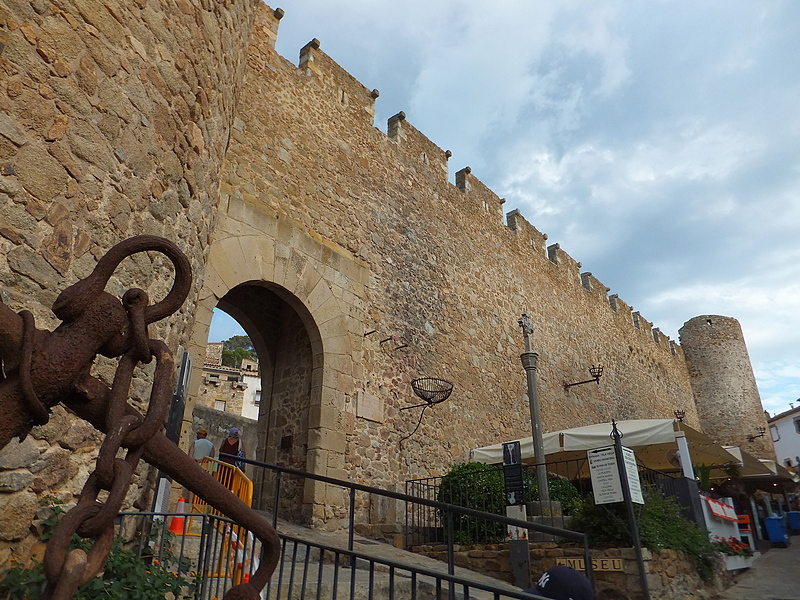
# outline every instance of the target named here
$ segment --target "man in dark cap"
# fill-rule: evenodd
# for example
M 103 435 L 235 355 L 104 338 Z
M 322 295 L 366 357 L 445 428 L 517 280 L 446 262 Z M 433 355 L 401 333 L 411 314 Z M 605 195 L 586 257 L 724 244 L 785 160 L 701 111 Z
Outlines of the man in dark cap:
M 594 590 L 588 578 L 583 574 L 570 567 L 562 565 L 557 565 L 550 568 L 542 574 L 535 586 L 524 591 L 555 600 L 595 600 Z

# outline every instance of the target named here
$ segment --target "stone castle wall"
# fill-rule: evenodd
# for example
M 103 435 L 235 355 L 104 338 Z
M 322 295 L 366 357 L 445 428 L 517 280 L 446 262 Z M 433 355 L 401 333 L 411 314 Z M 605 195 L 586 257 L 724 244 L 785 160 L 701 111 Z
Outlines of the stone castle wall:
M 139 0 L 129 1 L 67 0 L 55 3 L 41 0 L 4 0 L 0 5 L 0 288 L 3 302 L 15 310 L 31 309 L 39 328 L 52 329 L 57 323 L 49 310 L 59 291 L 90 273 L 99 257 L 120 240 L 142 233 L 164 236 L 176 242 L 189 256 L 195 276 L 193 290 L 182 310 L 165 325 L 150 326 L 150 335 L 164 339 L 173 351 L 187 342 L 219 198 L 217 173 L 225 152 L 245 66 L 243 59 L 258 2 Z M 55 491 L 69 506 L 92 468 L 100 438 L 89 425 L 56 408 L 49 424 L 34 430 L 22 450 L 9 448 L 0 473 L 0 513 L 11 520 L 0 524 L 0 564 L 13 554 L 24 555 L 25 535 L 39 508 L 38 496 Z M 140 254 L 122 263 L 106 289 L 117 296 L 132 285 L 145 288 L 153 301 L 163 298 L 172 283 L 172 270 L 161 256 Z M 131 507 L 148 489 L 148 467 L 142 462 L 125 506 Z M 131 391 L 134 403 L 140 405 L 149 396 L 149 370 L 142 370 Z M 97 371 L 109 384 L 114 372 L 107 365 Z
M 449 154 L 430 141 L 401 114 L 390 120 L 386 134 L 373 126 L 376 95 L 329 58 L 315 40 L 302 49 L 298 67 L 274 51 L 280 15 L 258 1 L 76 0 L 5 0 L 0 9 L 0 281 L 3 301 L 15 310 L 32 309 L 41 329 L 57 325 L 48 309 L 60 290 L 89 273 L 100 256 L 117 241 L 143 232 L 173 239 L 189 256 L 195 276 L 194 288 L 181 312 L 150 331 L 175 350 L 184 344 L 201 365 L 213 307 L 242 282 L 266 283 L 294 305 L 307 333 L 298 331 L 293 343 L 305 364 L 297 389 L 313 399 L 295 411 L 305 427 L 290 425 L 293 458 L 315 472 L 391 488 L 409 477 L 441 474 L 474 447 L 529 434 L 525 379 L 519 360 L 523 340 L 516 319 L 526 310 L 534 322 L 544 430 L 629 418 L 671 417 L 673 409 L 685 409 L 688 424 L 700 426 L 683 350 L 606 287 L 516 211 L 503 215 L 503 202 L 466 167 L 449 183 Z M 171 272 L 159 256 L 140 255 L 124 263 L 107 288 L 115 295 L 136 284 L 159 300 L 171 284 Z M 28 476 L 43 467 L 32 455 L 11 470 L 17 483 L 0 493 L 0 510 L 33 521 L 35 492 Z M 446 378 L 456 385 L 450 400 L 429 410 L 412 437 L 421 409 L 400 410 L 420 401 L 410 391 L 409 380 L 422 375 Z M 57 484 L 70 500 L 86 473 L 97 444 L 85 431 L 86 451 L 66 458 L 78 476 Z M 36 430 L 33 437 L 41 459 L 62 460 L 60 449 L 72 449 L 72 438 Z M 586 379 L 590 364 L 606 366 L 601 384 L 564 389 L 563 383 Z M 320 486 L 305 489 L 317 506 L 336 505 L 341 499 Z M 132 392 L 135 404 L 147 399 L 149 371 L 143 369 Z M 10 554 L 19 537 L 14 533 L 0 548 L 0 562 Z M 185 417 L 183 444 L 191 442 L 191 405 Z M 252 323 L 259 321 L 242 303 L 236 316 Z M 147 473 L 142 471 L 134 498 L 146 487 Z M 269 340 L 253 337 L 257 349 L 269 348 Z M 106 366 L 99 371 L 108 380 L 113 372 Z M 190 386 L 199 389 L 199 369 Z
M 354 361 L 344 369 L 343 398 L 332 401 L 343 413 L 342 426 L 347 433 L 347 473 L 358 480 L 387 487 L 410 477 L 440 474 L 475 447 L 530 433 L 524 373 L 519 361 L 523 338 L 516 320 L 527 310 L 534 322 L 544 427 L 545 431 L 616 419 L 670 417 L 676 408 L 687 409 L 687 422 L 698 425 L 682 349 L 606 288 L 556 244 L 546 247 L 546 237 L 514 210 L 504 219 L 503 202 L 466 168 L 457 173 L 455 186 L 448 181 L 448 154 L 422 135 L 401 114 L 389 121 L 387 135 L 373 126 L 375 94 L 355 80 L 313 42 L 301 49 L 299 68 L 276 53 L 267 43 L 253 44 L 248 62 L 249 70 L 222 178 L 222 207 L 230 220 L 219 237 L 233 238 L 236 228 L 249 233 L 252 223 L 287 223 L 296 238 L 320 237 L 369 267 L 369 285 L 352 293 L 359 331 L 349 332 Z M 454 381 L 456 390 L 448 401 L 427 411 L 418 432 L 400 445 L 399 441 L 416 427 L 420 409 L 400 412 L 400 408 L 419 403 L 408 383 L 422 374 Z M 588 366 L 601 362 L 606 368 L 601 384 L 563 390 L 563 383 L 588 379 Z M 358 394 L 380 404 L 382 416 L 376 420 L 359 417 Z

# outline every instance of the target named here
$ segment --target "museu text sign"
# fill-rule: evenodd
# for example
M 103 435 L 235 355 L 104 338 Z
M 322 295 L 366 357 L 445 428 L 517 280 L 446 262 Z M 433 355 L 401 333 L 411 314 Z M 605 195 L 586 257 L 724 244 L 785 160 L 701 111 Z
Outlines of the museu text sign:
M 612 558 L 605 557 L 601 558 L 592 558 L 592 567 L 594 571 L 624 571 L 623 562 L 623 558 Z M 585 559 L 578 557 L 560 557 L 556 559 L 556 564 L 568 566 L 577 570 L 585 571 Z

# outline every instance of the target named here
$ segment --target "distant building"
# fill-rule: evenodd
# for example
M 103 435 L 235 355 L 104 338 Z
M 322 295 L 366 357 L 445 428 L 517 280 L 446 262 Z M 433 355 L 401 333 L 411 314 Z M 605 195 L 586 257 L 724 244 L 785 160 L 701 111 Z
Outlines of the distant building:
M 244 359 L 240 368 L 230 367 L 222 365 L 222 349 L 223 345 L 220 341 L 207 344 L 198 399 L 199 404 L 221 411 L 243 416 L 253 419 L 258 419 L 261 390 L 258 361 Z
M 244 359 L 241 364 L 240 373 L 241 381 L 247 386 L 244 391 L 244 396 L 242 406 L 241 415 L 245 417 L 258 420 L 261 397 L 261 380 L 258 362 L 252 360 Z
M 794 467 L 796 472 L 800 472 L 797 465 L 800 460 L 800 406 L 768 418 L 769 429 L 774 446 L 777 460 L 781 465 Z

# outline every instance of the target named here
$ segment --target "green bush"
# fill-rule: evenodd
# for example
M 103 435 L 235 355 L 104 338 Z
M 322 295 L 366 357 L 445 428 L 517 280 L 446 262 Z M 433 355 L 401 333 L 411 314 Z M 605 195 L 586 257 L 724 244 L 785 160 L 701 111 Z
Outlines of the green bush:
M 95 600 L 99 598 L 114 600 L 149 600 L 168 597 L 178 600 L 192 598 L 200 579 L 199 573 L 190 573 L 192 566 L 190 561 L 184 557 L 180 562 L 170 548 L 173 535 L 165 531 L 163 546 L 157 556 L 141 557 L 132 550 L 125 548 L 121 537 L 115 538 L 102 573 L 79 588 L 73 600 Z M 32 599 L 41 597 L 47 585 L 42 564 L 34 559 L 30 567 L 15 562 L 0 583 L 0 598 L 7 600 Z M 51 498 L 45 498 L 43 503 L 53 505 L 53 515 L 44 522 L 43 540 L 48 539 L 60 515 L 65 511 Z M 80 548 L 88 552 L 93 543 L 74 534 L 69 549 Z M 149 537 L 148 543 L 162 530 L 159 526 Z M 174 573 L 180 567 L 181 575 Z
M 437 501 L 500 515 L 505 515 L 505 491 L 502 471 L 492 466 L 473 462 L 454 466 L 442 479 L 437 495 Z M 454 513 L 452 517 L 455 543 L 466 545 L 477 543 L 491 543 L 503 540 L 506 536 L 506 528 L 505 524 Z M 445 527 L 447 523 L 447 514 L 440 510 L 440 516 Z
M 506 507 L 504 477 L 502 469 L 480 463 L 464 463 L 453 467 L 443 478 L 437 496 L 438 501 L 444 502 L 504 516 Z M 504 540 L 507 535 L 507 529 L 504 524 L 462 515 L 453 514 L 454 536 L 456 543 L 466 545 L 476 543 L 492 543 Z M 564 479 L 552 479 L 548 482 L 551 500 L 561 502 L 565 514 L 572 514 L 581 505 L 581 496 L 573 484 Z M 538 487 L 535 477 L 526 476 L 524 501 L 538 500 Z M 440 514 L 446 527 L 446 514 Z
M 673 499 L 665 497 L 661 492 L 654 488 L 645 488 L 644 493 L 645 502 L 643 506 L 636 505 L 639 511 L 639 535 L 642 546 L 654 551 L 670 548 L 681 551 L 693 560 L 701 576 L 707 580 L 713 576 L 716 551 L 708 536 L 708 531 L 698 526 L 683 516 L 681 509 Z M 628 523 L 628 513 L 623 503 L 596 505 L 590 498 L 580 507 L 571 523 L 571 527 L 586 534 L 592 548 L 602 548 L 618 546 L 629 547 L 633 544 Z
M 116 538 L 101 575 L 94 578 L 79 588 L 73 600 L 95 600 L 99 598 L 106 598 L 114 600 L 152 600 L 156 598 L 164 598 L 170 593 L 175 600 L 192 598 L 198 583 L 198 576 L 186 573 L 179 575 L 171 571 L 177 561 L 170 551 L 163 552 L 161 561 L 154 560 L 146 561 L 134 552 L 123 548 L 122 538 Z M 34 560 L 32 566 L 13 565 L 0 584 L 0 591 L 9 599 L 39 598 L 43 594 L 47 584 L 42 565 Z M 82 540 L 73 540 L 72 548 L 79 547 L 88 548 L 89 544 Z
M 576 487 L 567 479 L 554 478 L 548 480 L 548 486 L 551 500 L 560 502 L 563 514 L 568 515 L 572 515 L 582 503 L 582 499 L 580 493 Z M 535 501 L 539 500 L 538 482 L 535 476 L 530 475 L 526 475 L 525 480 L 525 502 Z

